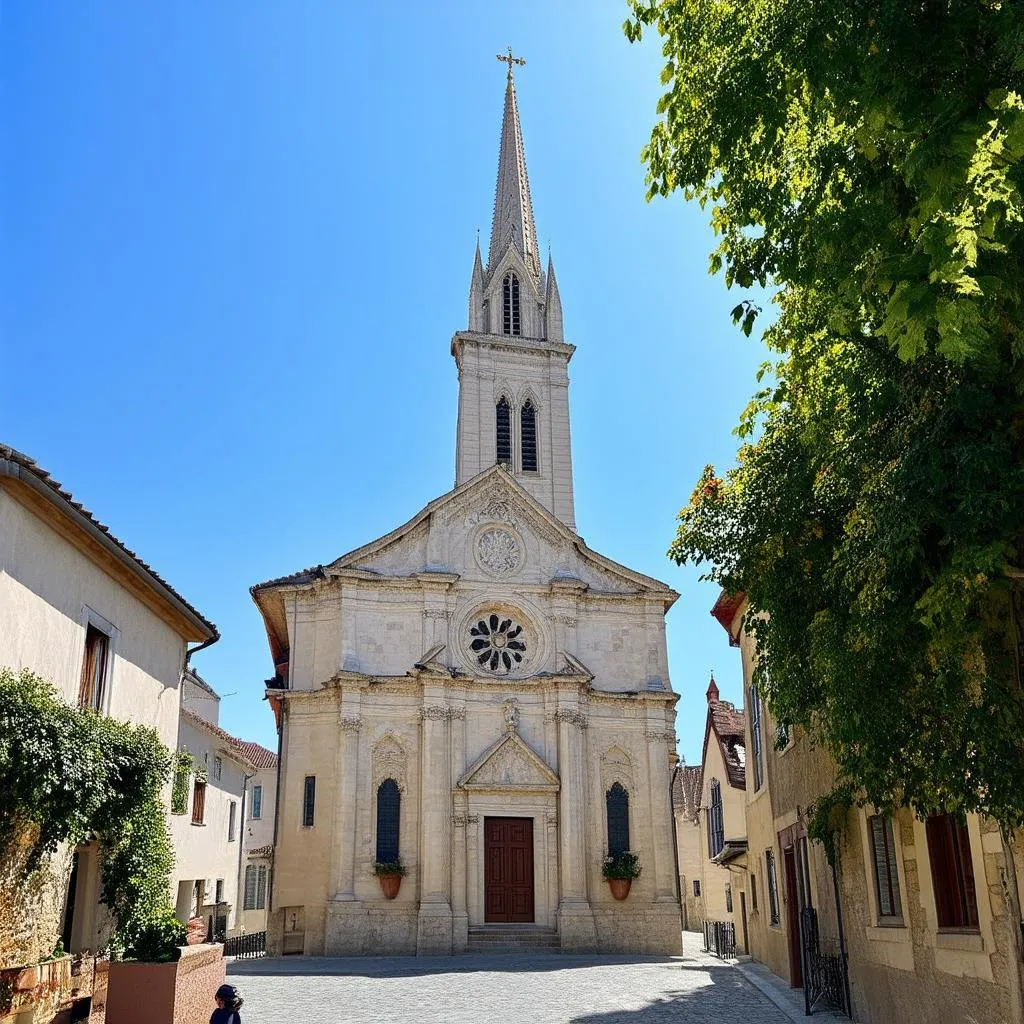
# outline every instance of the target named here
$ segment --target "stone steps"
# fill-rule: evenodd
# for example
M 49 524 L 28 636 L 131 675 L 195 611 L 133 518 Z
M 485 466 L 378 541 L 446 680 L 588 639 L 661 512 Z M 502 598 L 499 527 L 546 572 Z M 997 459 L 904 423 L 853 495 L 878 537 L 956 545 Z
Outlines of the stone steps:
M 555 951 L 560 949 L 559 935 L 555 929 L 524 925 L 493 925 L 485 927 L 471 928 L 468 935 L 467 953 L 479 954 L 500 953 L 524 953 L 546 951 Z

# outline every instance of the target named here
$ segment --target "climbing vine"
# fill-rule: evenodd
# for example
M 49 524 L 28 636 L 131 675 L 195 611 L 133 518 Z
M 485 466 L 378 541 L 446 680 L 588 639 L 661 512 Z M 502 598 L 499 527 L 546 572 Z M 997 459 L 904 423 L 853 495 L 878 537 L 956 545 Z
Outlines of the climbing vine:
M 188 809 L 188 791 L 189 779 L 194 767 L 194 761 L 191 754 L 183 748 L 175 752 L 173 756 L 172 775 L 171 813 L 178 815 L 185 814 Z
M 160 794 L 171 770 L 171 755 L 154 730 L 122 722 L 65 703 L 52 685 L 27 670 L 0 669 L 0 860 L 8 860 L 20 850 L 28 852 L 20 858 L 19 881 L 26 886 L 60 844 L 74 846 L 94 836 L 98 837 L 102 870 L 101 899 L 110 909 L 116 924 L 111 946 L 121 955 L 154 958 L 173 955 L 170 948 L 153 942 L 153 934 L 175 939 L 168 919 L 174 914 L 168 898 L 174 855 Z

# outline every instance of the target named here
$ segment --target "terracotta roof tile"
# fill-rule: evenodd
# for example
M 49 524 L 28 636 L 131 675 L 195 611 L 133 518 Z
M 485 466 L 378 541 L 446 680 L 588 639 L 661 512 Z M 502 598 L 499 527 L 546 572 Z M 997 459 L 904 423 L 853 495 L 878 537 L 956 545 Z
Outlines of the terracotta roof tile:
M 275 767 L 277 763 L 277 755 L 259 744 L 240 740 L 219 727 L 214 725 L 199 715 L 187 709 L 182 709 L 181 716 L 194 725 L 216 735 L 235 750 L 240 758 L 250 764 L 255 768 L 264 768 Z
M 708 724 L 717 737 L 726 767 L 729 784 L 736 788 L 745 789 L 745 724 L 743 711 L 737 709 L 731 702 L 711 699 L 708 703 Z
M 702 787 L 703 772 L 701 766 L 684 766 L 675 775 L 673 782 L 673 804 L 676 811 L 681 811 L 688 819 L 696 821 L 698 817 Z
M 263 846 L 246 851 L 246 856 L 252 858 L 257 858 L 270 857 L 273 851 L 273 844 L 268 844 Z

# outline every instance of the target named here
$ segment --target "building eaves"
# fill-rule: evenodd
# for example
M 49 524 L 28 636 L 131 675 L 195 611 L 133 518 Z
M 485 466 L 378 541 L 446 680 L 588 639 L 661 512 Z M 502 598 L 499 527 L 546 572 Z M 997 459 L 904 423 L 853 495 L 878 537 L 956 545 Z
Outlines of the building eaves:
M 213 641 L 220 637 L 216 626 L 202 614 L 153 569 L 119 539 L 68 491 L 32 458 L 8 445 L 0 444 L 0 478 L 5 477 L 19 481 L 52 504 L 68 519 L 91 536 L 108 552 L 195 626 L 204 640 Z
M 254 771 L 260 767 L 270 767 L 276 764 L 276 755 L 259 745 L 240 740 L 219 727 L 207 721 L 199 715 L 183 707 L 181 711 L 181 717 L 195 727 L 220 740 L 227 746 L 229 752 L 235 759 Z M 257 752 L 271 755 L 274 759 L 272 765 L 257 765 L 250 755 L 251 748 L 255 748 Z

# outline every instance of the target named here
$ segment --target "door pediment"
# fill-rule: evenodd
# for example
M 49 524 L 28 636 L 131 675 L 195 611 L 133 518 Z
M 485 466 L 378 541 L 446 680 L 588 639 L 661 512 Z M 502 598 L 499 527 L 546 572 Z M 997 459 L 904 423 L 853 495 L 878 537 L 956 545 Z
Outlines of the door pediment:
M 470 791 L 556 792 L 560 787 L 559 778 L 537 753 L 515 732 L 509 732 L 487 749 L 459 780 L 457 787 Z

